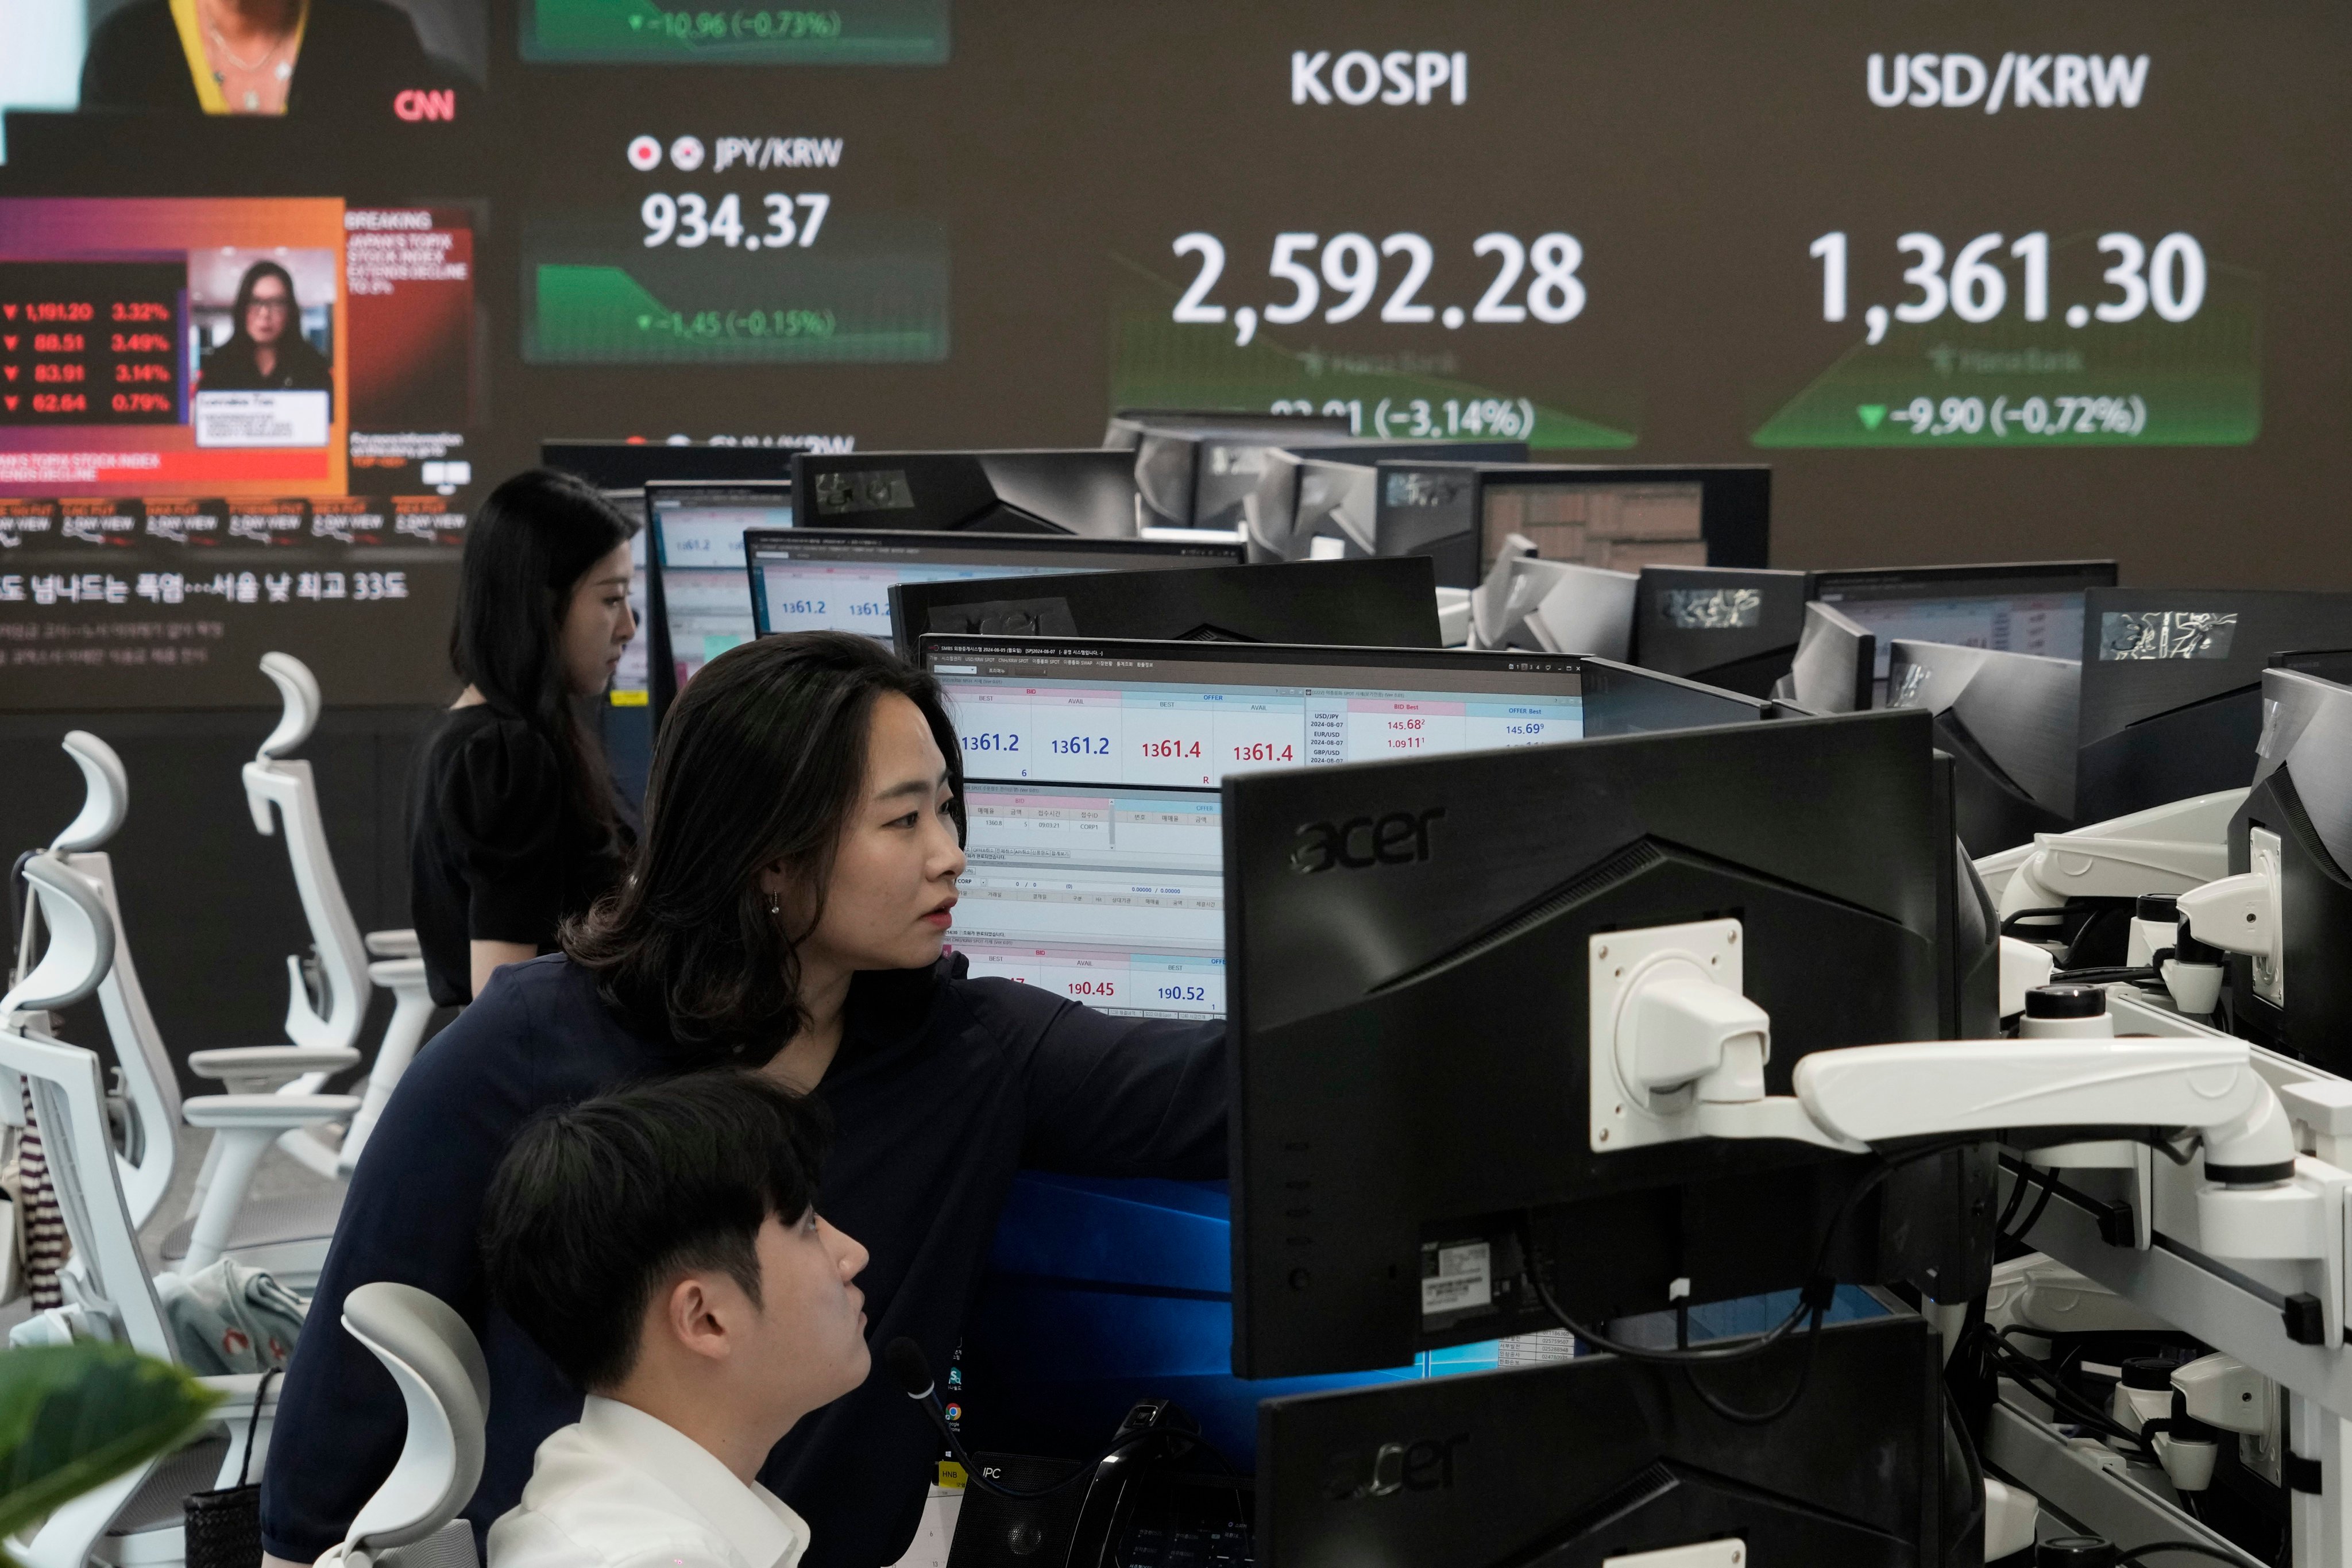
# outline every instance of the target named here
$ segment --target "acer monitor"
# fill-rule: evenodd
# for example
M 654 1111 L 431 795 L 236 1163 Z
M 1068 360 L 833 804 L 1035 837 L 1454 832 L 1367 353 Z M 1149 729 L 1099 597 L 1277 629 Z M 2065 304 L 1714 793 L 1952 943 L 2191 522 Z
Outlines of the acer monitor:
M 1812 1358 L 1803 1395 L 1766 1432 L 1727 1420 L 1704 1402 L 1683 1370 L 1594 1354 L 1536 1368 L 1274 1398 L 1260 1405 L 1255 1542 L 1258 1560 L 1294 1568 L 1417 1568 L 1434 1563 L 1597 1568 L 1612 1563 L 1902 1564 L 1942 1568 L 1981 1526 L 1983 1482 L 1968 1444 L 1947 1416 L 1938 1341 L 1923 1319 L 1906 1314 L 1822 1328 L 1818 1345 L 1693 1373 L 1718 1401 L 1753 1410 L 1779 1403 L 1800 1355 Z
M 1019 584 L 973 580 L 904 584 L 889 590 L 903 647 L 929 633 L 1314 644 L 1435 649 L 1442 645 L 1434 587 L 1427 560 L 1409 558 L 1380 561 L 1310 562 L 1259 566 L 1226 564 L 1183 572 L 1127 570 Z
M 1803 626 L 1803 607 L 1810 595 L 1808 575 L 1802 572 L 1685 565 L 1644 565 L 1636 589 L 1632 660 L 1643 667 L 1738 691 L 1765 696 L 1790 669 Z
M 2228 830 L 2231 872 L 2265 868 L 2277 879 L 2281 933 L 2276 963 L 2231 958 L 2232 1018 L 2249 1034 L 2277 1049 L 2340 1075 L 2352 1067 L 2352 971 L 2343 960 L 2352 946 L 2352 653 L 2294 655 L 2262 674 L 2260 693 L 2265 718 L 2252 789 Z
M 1090 540 L 1060 535 L 912 534 L 890 531 L 795 529 L 748 531 L 744 544 L 756 635 L 825 628 L 853 631 L 889 643 L 895 640 L 890 590 L 900 585 L 969 583 L 1013 577 L 1044 577 L 1102 572 L 1139 572 L 1235 565 L 1242 559 L 1240 545 L 1222 542 Z
M 1824 714 L 1868 710 L 1883 693 L 1883 679 L 1874 674 L 1885 668 L 1875 634 L 1827 603 L 1816 602 L 1804 605 L 1804 622 L 1790 674 L 1776 684 L 1775 696 L 1813 714 Z
M 1955 818 L 1958 837 L 1978 858 L 2032 841 L 2036 832 L 2063 832 L 2076 823 L 2074 746 L 2082 670 L 2074 661 L 1896 638 L 1891 647 L 1886 707 L 1924 710 L 1934 716 L 1937 745 L 1955 758 Z
M 1328 517 L 1332 483 L 1305 483 L 1312 463 L 1335 463 L 1362 469 L 1384 462 L 1423 462 L 1442 464 L 1525 462 L 1528 453 L 1524 441 L 1391 441 L 1349 439 L 1291 445 L 1269 449 L 1264 456 L 1259 479 L 1243 506 L 1243 527 L 1255 561 L 1306 559 L 1345 552 L 1346 534 L 1312 526 Z M 1376 503 L 1368 502 L 1356 525 L 1360 550 L 1375 554 Z
M 1772 1016 L 1768 1091 L 1788 1094 L 1794 1062 L 1822 1047 L 1947 1037 L 1990 1017 L 1989 931 L 1962 929 L 1949 805 L 1923 711 L 1805 718 L 1363 764 L 1234 773 L 1222 784 L 1233 1119 L 1234 1367 L 1250 1378 L 1392 1366 L 1416 1351 L 1559 1326 L 1525 1285 L 1528 1246 L 1559 1262 L 1551 1287 L 1566 1311 L 1591 1321 L 1794 1288 L 1811 1276 L 1831 1216 L 1875 1161 L 1796 1144 L 1717 1141 L 1627 1147 L 1621 1095 L 1588 1068 L 1594 971 L 1611 933 L 1738 915 L 1742 989 Z M 1990 1269 L 1990 1235 L 1969 1231 L 1963 1190 L 1983 1194 L 1990 1163 L 1958 1155 L 1910 1168 L 1860 1205 L 1828 1255 L 1840 1281 L 1909 1279 L 1940 1300 L 1969 1300 Z M 1880 1229 L 1881 1204 L 1906 1223 Z
M 759 483 L 716 481 L 648 481 L 645 486 L 648 624 L 647 682 L 656 730 L 669 703 L 708 660 L 755 636 L 747 577 L 744 539 L 748 531 L 791 527 L 794 517 L 793 492 L 788 480 Z
M 1816 572 L 1812 579 L 1813 598 L 1834 607 L 1876 637 L 1878 663 L 1874 676 L 1883 696 L 1888 650 L 1895 637 L 2070 659 L 2080 658 L 2084 595 L 2091 587 L 2115 587 L 2119 572 L 2114 561 L 2084 560 Z
M 1760 720 L 1769 706 L 1597 660 L 1415 650 L 932 637 L 922 638 L 920 656 L 943 686 L 963 742 L 968 861 L 950 942 L 974 973 L 1012 978 L 1122 1015 L 1193 1020 L 1223 1017 L 1226 1005 L 1224 835 L 1219 782 L 1233 768 L 1314 767 L 1366 756 L 1454 752 L 1466 745 L 1528 746 L 1640 729 Z M 1018 1390 L 1024 1451 L 1088 1453 L 1136 1397 L 1175 1394 L 1238 1463 L 1255 1439 L 1256 1401 L 1274 1390 L 1234 1379 L 1226 1194 L 1188 1184 L 1089 1181 L 1030 1174 L 1016 1182 L 965 1342 L 979 1389 Z M 1449 1346 L 1447 1359 L 1498 1356 L 1503 1349 Z M 1384 1375 L 1417 1375 L 1406 1352 Z
M 2256 743 L 2262 729 L 2260 674 L 2274 653 L 2352 645 L 2352 594 L 2217 589 L 2094 588 L 2086 597 L 2078 768 L 2078 820 L 2092 823 L 2200 794 L 2248 785 L 2254 774 Z
M 807 498 L 801 521 L 810 526 L 935 532 L 1053 533 L 1118 539 L 1137 537 L 1142 516 L 1132 453 L 1106 448 L 1075 449 L 793 454 L 793 477 L 797 494 Z

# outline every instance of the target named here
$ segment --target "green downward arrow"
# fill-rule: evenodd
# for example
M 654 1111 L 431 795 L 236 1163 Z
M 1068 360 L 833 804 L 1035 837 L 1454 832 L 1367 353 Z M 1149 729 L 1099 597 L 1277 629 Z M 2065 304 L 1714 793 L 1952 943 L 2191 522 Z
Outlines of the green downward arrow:
M 1857 413 L 1865 429 L 1875 432 L 1887 414 L 1887 405 L 1863 405 L 1857 406 Z

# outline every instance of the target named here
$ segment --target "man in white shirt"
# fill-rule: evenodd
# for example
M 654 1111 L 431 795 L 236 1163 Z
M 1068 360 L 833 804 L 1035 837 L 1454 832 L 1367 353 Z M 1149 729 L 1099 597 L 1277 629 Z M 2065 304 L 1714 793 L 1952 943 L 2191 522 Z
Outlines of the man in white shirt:
M 804 1521 L 754 1479 L 772 1448 L 802 1416 L 860 1385 L 870 1369 L 862 1293 L 852 1282 L 866 1263 L 866 1250 L 817 1215 L 814 1186 L 825 1143 L 820 1115 L 810 1103 L 759 1074 L 722 1070 L 677 1079 L 555 1110 L 526 1126 L 503 1161 L 487 1198 L 481 1237 L 491 1289 L 501 1306 L 587 1394 L 582 1419 L 542 1442 L 520 1504 L 488 1531 L 489 1568 L 795 1568 L 810 1540 Z

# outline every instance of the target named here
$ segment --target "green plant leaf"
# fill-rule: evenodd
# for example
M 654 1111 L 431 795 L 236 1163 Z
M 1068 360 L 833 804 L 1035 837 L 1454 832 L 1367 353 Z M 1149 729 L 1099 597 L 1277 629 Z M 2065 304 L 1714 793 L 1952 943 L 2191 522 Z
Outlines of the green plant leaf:
M 218 1396 L 181 1369 L 115 1343 L 86 1343 L 0 1351 L 0 1539 L 5 1539 L 64 1504 L 152 1457 L 180 1447 L 201 1426 Z

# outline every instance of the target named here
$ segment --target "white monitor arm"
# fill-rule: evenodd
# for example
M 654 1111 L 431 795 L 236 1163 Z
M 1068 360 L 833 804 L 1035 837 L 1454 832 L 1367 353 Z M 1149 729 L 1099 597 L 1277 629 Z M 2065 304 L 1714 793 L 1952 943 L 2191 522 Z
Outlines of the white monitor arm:
M 1998 880 L 1999 914 L 2004 921 L 2024 910 L 2063 905 L 2070 897 L 2136 897 L 2145 894 L 2179 894 L 2227 872 L 2228 825 L 2249 792 L 2240 788 L 2185 799 L 2061 834 L 2039 834 L 2031 847 L 1979 860 L 1978 869 L 1990 884 Z
M 2046 987 L 2029 997 L 2027 1037 L 1906 1043 L 1815 1050 L 1795 1064 L 1792 1097 L 1764 1092 L 1771 1019 L 1740 992 L 1737 921 L 1595 936 L 1591 1062 L 1596 1152 L 1698 1137 L 1791 1140 L 1851 1152 L 1897 1141 L 1964 1133 L 2011 1135 L 2033 1129 L 2189 1131 L 2202 1142 L 2205 1181 L 2197 1196 L 2200 1235 L 2222 1255 L 2251 1259 L 2324 1257 L 2320 1206 L 2294 1184 L 2297 1152 L 2290 1120 L 2242 1041 L 2216 1037 L 2116 1039 L 2095 987 Z M 1620 1096 L 1616 1112 L 1603 1124 L 1600 1101 Z

